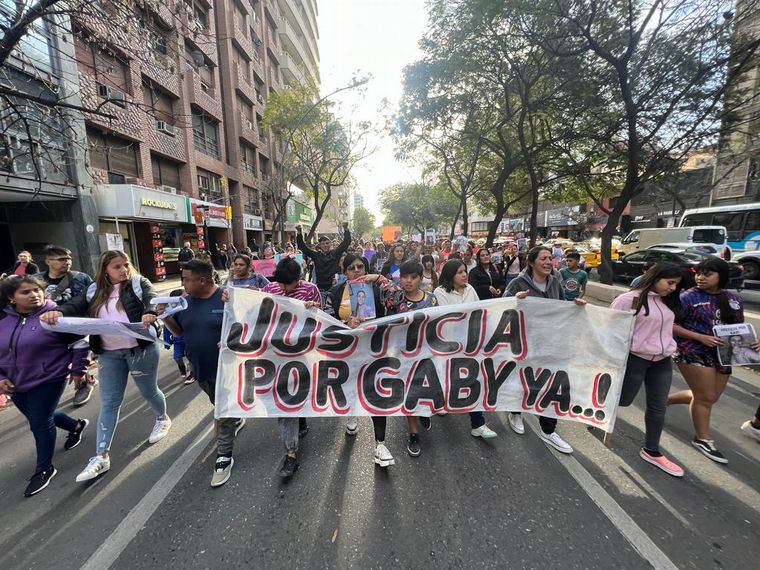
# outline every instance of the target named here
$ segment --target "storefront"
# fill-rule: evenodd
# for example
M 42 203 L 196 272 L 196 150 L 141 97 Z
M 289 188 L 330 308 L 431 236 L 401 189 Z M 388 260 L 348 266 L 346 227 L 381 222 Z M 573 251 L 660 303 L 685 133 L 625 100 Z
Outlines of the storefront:
M 246 242 L 249 247 L 254 243 L 261 245 L 264 240 L 264 235 L 263 231 L 264 227 L 262 217 L 248 214 L 243 214 L 243 223 L 246 234 Z
M 188 199 L 190 219 L 195 220 L 198 239 L 197 243 L 198 249 L 204 249 L 208 251 L 215 257 L 216 253 L 222 244 L 232 244 L 231 225 L 231 209 L 227 206 L 190 198 Z
M 152 281 L 159 281 L 170 275 L 180 272 L 176 263 L 176 252 L 181 245 L 181 238 L 190 220 L 185 197 L 132 184 L 121 185 L 100 185 L 92 188 L 99 215 L 99 238 L 101 249 L 122 245 L 124 251 L 129 255 L 138 271 Z

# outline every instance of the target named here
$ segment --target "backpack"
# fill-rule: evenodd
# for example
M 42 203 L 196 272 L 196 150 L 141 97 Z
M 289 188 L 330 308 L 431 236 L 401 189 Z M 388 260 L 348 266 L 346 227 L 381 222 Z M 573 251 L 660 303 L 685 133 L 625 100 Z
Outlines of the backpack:
M 139 300 L 142 300 L 143 291 L 141 285 L 141 276 L 131 276 L 131 283 L 132 289 L 135 294 Z M 86 294 L 86 299 L 88 303 L 91 302 L 95 295 L 97 288 L 97 284 L 93 282 L 88 288 Z

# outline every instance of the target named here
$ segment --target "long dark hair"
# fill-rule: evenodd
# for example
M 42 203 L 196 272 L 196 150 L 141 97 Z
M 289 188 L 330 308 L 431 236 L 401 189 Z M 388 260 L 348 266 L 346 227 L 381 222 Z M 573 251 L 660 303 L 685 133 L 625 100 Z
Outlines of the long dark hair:
M 395 263 L 394 258 L 394 251 L 397 247 L 401 247 L 403 251 L 403 256 L 400 264 L 407 260 L 407 253 L 405 249 L 402 244 L 398 243 L 392 247 L 388 253 L 388 257 L 381 269 L 380 274 L 389 278 L 391 265 Z
M 728 297 L 725 291 L 730 279 L 730 265 L 724 260 L 715 256 L 709 256 L 701 262 L 695 268 L 697 274 L 704 274 L 712 272 L 717 272 L 719 276 L 717 303 L 720 314 L 721 321 L 727 324 L 733 324 L 737 322 L 738 316 L 735 310 L 730 306 Z
M 533 264 L 536 260 L 541 252 L 545 251 L 551 254 L 553 252 L 548 247 L 542 246 L 535 246 L 528 251 L 526 259 L 526 269 L 528 273 L 532 278 L 533 272 Z
M 98 315 L 100 308 L 106 304 L 113 289 L 113 285 L 110 280 L 107 273 L 107 268 L 111 261 L 115 259 L 120 259 L 129 264 L 130 262 L 127 281 L 133 276 L 130 260 L 125 252 L 117 250 L 107 250 L 101 254 L 99 259 L 95 278 L 96 288 L 94 296 L 89 306 L 89 314 L 94 317 Z M 116 304 L 116 309 L 124 311 L 120 296 Z
M 427 262 L 431 262 L 431 280 L 433 289 L 437 288 L 438 284 L 438 276 L 435 267 L 435 260 L 432 255 L 427 254 L 422 256 L 421 263 L 424 269 Z
M 0 310 L 2 310 L 10 304 L 10 299 L 21 286 L 25 284 L 29 284 L 37 286 L 41 291 L 45 292 L 45 286 L 40 280 L 35 278 L 30 275 L 12 275 L 0 281 Z
M 653 265 L 648 269 L 634 289 L 640 293 L 633 306 L 637 315 L 643 308 L 645 316 L 649 315 L 648 293 L 652 291 L 656 284 L 661 279 L 669 279 L 678 278 L 682 280 L 683 275 L 679 266 L 672 263 L 664 263 L 657 263 Z M 680 303 L 679 299 L 682 286 L 682 281 L 680 281 L 673 292 L 662 298 L 663 302 L 674 313 L 677 322 L 680 316 Z
M 454 288 L 454 278 L 460 267 L 466 264 L 460 259 L 450 259 L 443 265 L 439 279 L 439 286 L 443 288 L 447 292 L 451 292 Z

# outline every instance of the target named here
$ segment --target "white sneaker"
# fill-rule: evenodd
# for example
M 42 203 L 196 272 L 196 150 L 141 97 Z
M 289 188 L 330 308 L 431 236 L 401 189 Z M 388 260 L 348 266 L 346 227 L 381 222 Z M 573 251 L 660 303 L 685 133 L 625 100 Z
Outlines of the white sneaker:
M 157 420 L 151 433 L 148 440 L 148 443 L 152 444 L 156 443 L 165 437 L 168 433 L 172 425 L 171 419 L 167 415 L 166 419 L 161 419 Z
M 562 453 L 569 454 L 573 453 L 573 448 L 558 435 L 555 431 L 550 434 L 546 434 L 542 431 L 538 433 L 545 443 L 553 447 Z
M 86 467 L 76 478 L 76 482 L 82 482 L 94 479 L 110 469 L 110 458 L 105 458 L 100 455 L 96 455 L 90 459 Z
M 389 450 L 387 448 L 383 443 L 378 443 L 376 447 L 374 458 L 374 462 L 381 467 L 387 467 L 395 464 L 395 461 Z
M 753 426 L 749 419 L 742 424 L 740 429 L 748 436 L 760 441 L 760 429 Z
M 516 434 L 523 435 L 525 431 L 523 420 L 521 414 L 517 413 L 508 413 L 508 422 L 510 427 Z
M 346 425 L 346 435 L 356 435 L 358 428 L 358 417 L 348 417 Z
M 485 424 L 477 428 L 471 430 L 471 435 L 475 437 L 480 437 L 486 439 L 496 438 L 498 434 L 492 430 Z

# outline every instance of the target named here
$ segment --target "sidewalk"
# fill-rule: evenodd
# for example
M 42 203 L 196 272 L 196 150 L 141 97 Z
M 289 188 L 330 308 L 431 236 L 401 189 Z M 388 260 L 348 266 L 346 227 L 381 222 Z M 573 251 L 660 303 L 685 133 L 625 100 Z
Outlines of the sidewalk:
M 160 296 L 165 296 L 171 291 L 182 287 L 181 278 L 177 276 L 152 284 Z M 229 272 L 225 271 L 217 271 L 223 282 L 227 277 Z

